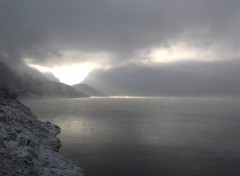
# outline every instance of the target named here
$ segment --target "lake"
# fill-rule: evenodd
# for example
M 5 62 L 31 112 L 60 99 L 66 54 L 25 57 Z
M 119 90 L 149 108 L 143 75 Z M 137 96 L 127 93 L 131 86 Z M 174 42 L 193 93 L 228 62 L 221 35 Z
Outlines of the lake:
M 34 113 L 38 115 L 39 119 L 43 121 L 49 121 L 61 127 L 61 133 L 59 137 L 62 143 L 60 154 L 72 160 L 82 168 L 86 176 L 240 176 L 240 99 L 230 98 L 191 98 L 161 97 L 159 98 L 93 98 L 71 99 L 55 99 L 25 100 L 24 103 L 31 108 Z

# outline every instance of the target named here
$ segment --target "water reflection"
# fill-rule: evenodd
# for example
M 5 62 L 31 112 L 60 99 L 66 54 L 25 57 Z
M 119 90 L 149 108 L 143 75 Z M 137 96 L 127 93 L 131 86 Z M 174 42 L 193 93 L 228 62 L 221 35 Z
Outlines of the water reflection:
M 60 126 L 62 130 L 60 136 L 63 146 L 61 149 L 61 154 L 73 160 L 83 167 L 87 176 L 93 175 L 96 176 L 124 176 L 128 175 L 135 176 L 157 175 L 172 176 L 201 176 L 205 175 L 220 176 L 240 175 L 240 149 L 240 128 L 239 130 L 240 122 L 240 103 L 239 99 L 209 98 L 152 98 L 146 99 L 142 98 L 134 99 L 120 98 L 122 99 L 111 98 L 107 99 L 73 99 L 47 100 L 35 101 L 27 102 L 39 116 L 41 120 L 50 121 Z
M 85 133 L 86 129 L 88 129 L 90 128 L 88 124 L 88 122 L 84 121 L 83 118 L 69 116 L 65 119 L 55 118 L 53 122 L 54 123 L 61 127 L 61 129 L 65 134 L 72 135 L 77 134 L 81 134 Z

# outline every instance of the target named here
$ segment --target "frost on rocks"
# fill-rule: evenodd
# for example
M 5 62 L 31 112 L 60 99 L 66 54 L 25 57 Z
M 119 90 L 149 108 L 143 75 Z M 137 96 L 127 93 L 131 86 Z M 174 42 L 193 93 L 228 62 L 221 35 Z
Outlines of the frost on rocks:
M 60 128 L 48 122 L 44 122 L 38 121 L 36 116 L 31 112 L 29 108 L 24 106 L 17 100 L 0 96 L 0 175 L 12 176 L 19 175 L 27 175 L 54 176 L 83 176 L 83 172 L 77 165 L 61 156 L 57 153 L 61 145 L 60 140 L 55 136 L 60 132 Z

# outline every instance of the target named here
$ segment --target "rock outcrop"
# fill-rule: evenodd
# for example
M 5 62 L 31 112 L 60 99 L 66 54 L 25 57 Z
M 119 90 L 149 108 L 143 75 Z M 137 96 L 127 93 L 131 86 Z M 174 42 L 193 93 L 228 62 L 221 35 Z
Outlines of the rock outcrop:
M 55 136 L 60 132 L 60 128 L 55 125 L 48 122 L 42 122 L 37 119 L 36 115 L 33 114 L 29 108 L 23 105 L 17 100 L 9 97 L 5 97 L 0 90 L 0 175 L 15 176 L 15 175 L 50 176 L 62 175 L 63 176 L 83 176 L 83 172 L 77 165 L 61 156 L 57 153 L 61 145 L 60 140 Z

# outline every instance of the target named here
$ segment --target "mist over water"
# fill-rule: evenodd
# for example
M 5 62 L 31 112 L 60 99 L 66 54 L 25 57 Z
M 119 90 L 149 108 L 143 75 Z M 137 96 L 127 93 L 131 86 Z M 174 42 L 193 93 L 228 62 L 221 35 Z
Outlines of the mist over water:
M 64 156 L 72 160 L 83 168 L 86 176 L 168 176 L 232 176 L 240 174 L 240 170 L 239 166 L 240 162 L 240 121 L 239 117 L 240 113 L 240 99 L 224 98 L 140 98 L 112 98 L 53 99 L 29 100 L 24 102 L 38 115 L 40 120 L 53 122 L 61 127 L 60 139 L 63 145 L 60 152 Z

